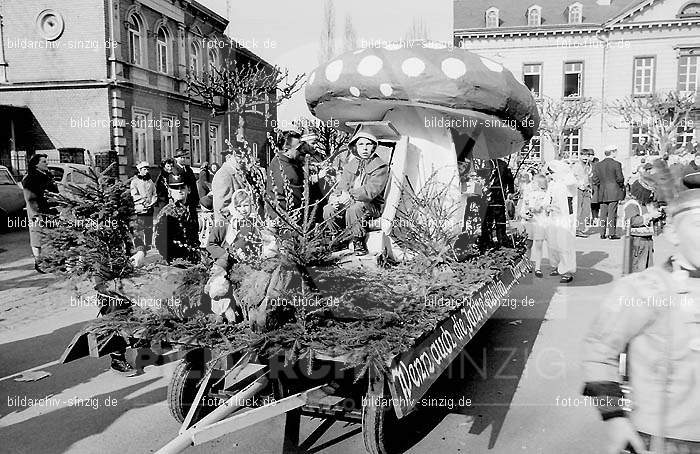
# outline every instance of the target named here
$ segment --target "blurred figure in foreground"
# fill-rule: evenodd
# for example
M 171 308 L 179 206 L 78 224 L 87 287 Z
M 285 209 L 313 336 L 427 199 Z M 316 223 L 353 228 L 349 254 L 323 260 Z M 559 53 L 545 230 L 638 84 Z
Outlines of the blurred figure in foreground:
M 584 395 L 593 397 L 610 434 L 608 453 L 633 452 L 650 452 L 667 454 L 700 452 L 700 318 L 700 193 L 700 188 L 684 190 L 669 203 L 667 233 L 675 248 L 674 254 L 665 262 L 639 273 L 634 273 L 622 278 L 605 302 L 585 341 L 585 355 L 584 370 L 586 383 Z M 633 400 L 631 414 L 624 410 L 628 403 L 623 397 L 618 370 L 620 354 L 629 343 L 628 359 Z

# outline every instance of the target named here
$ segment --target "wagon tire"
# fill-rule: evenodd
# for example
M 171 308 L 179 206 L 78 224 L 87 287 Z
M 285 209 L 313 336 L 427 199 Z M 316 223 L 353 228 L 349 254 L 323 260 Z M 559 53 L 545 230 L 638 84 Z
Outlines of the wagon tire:
M 390 438 L 395 431 L 393 430 L 398 424 L 398 419 L 392 405 L 376 405 L 378 398 L 380 402 L 391 402 L 391 396 L 385 387 L 385 392 L 381 394 L 376 394 L 368 393 L 366 401 L 362 408 L 362 433 L 366 450 L 370 454 L 392 454 L 396 452 L 396 441 Z
M 203 376 L 203 367 L 189 360 L 185 359 L 175 368 L 167 389 L 167 398 L 169 410 L 174 419 L 181 423 L 184 421 L 197 394 L 197 385 Z M 216 408 L 208 398 L 206 391 L 202 398 L 205 402 L 204 405 L 200 405 L 193 418 L 192 423 L 196 422 Z

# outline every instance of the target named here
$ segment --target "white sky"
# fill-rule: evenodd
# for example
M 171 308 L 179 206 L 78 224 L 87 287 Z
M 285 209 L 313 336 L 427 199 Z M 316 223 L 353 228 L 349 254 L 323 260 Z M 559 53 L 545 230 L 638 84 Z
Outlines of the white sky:
M 258 55 L 273 64 L 288 68 L 291 74 L 308 74 L 320 64 L 318 60 L 320 38 L 325 0 L 198 0 L 202 4 L 223 16 L 227 17 L 227 1 L 230 2 L 229 34 Z M 350 15 L 359 43 L 375 40 L 391 41 L 403 39 L 415 21 L 422 21 L 428 31 L 429 38 L 438 41 L 452 42 L 452 0 L 334 0 L 336 45 L 337 53 L 342 52 L 346 16 Z M 281 121 L 290 121 L 299 116 L 311 117 L 306 106 L 302 89 L 295 97 L 279 106 L 277 118 Z

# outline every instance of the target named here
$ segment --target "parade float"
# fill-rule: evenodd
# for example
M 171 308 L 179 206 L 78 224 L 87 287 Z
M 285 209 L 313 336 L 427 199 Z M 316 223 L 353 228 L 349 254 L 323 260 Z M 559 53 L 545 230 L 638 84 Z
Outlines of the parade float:
M 529 91 L 499 64 L 462 49 L 445 49 L 429 45 L 418 48 L 391 47 L 350 51 L 315 69 L 309 77 L 305 95 L 311 112 L 322 121 L 335 120 L 345 131 L 370 130 L 380 141 L 379 153 L 389 163 L 391 176 L 378 228 L 369 233 L 370 259 L 343 261 L 331 246 L 334 240 L 311 222 L 315 208 L 308 204 L 306 187 L 302 222 L 291 222 L 286 235 L 273 240 L 284 243 L 236 265 L 230 272 L 231 298 L 242 310 L 244 321 L 224 324 L 209 312 L 210 299 L 201 290 L 208 282 L 207 259 L 194 266 L 169 266 L 156 262 L 137 268 L 112 259 L 93 270 L 80 257 L 54 260 L 53 269 L 69 274 L 79 264 L 82 277 L 100 272 L 106 283 L 101 289 L 102 304 L 118 308 L 97 319 L 76 336 L 62 357 L 64 363 L 88 356 L 98 357 L 126 348 L 125 357 L 137 368 L 180 360 L 167 390 L 170 411 L 182 425 L 179 435 L 158 453 L 178 452 L 286 413 L 284 452 L 297 448 L 301 414 L 361 424 L 365 447 L 369 453 L 392 453 L 392 439 L 404 418 L 499 307 L 501 299 L 528 269 L 521 247 L 489 251 L 486 255 L 456 244 L 463 229 L 464 199 L 460 161 L 503 157 L 520 150 L 538 127 L 537 110 Z M 74 206 L 65 205 L 61 216 L 77 216 Z M 62 243 L 85 244 L 85 237 L 66 239 Z M 95 210 L 84 215 L 97 219 L 105 213 Z M 122 260 L 132 252 L 124 241 Z

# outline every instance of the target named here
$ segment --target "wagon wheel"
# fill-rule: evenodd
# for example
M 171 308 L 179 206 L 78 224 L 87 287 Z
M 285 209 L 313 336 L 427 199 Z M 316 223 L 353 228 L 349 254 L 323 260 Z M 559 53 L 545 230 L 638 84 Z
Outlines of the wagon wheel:
M 370 454 L 391 454 L 397 451 L 395 448 L 396 442 L 392 443 L 391 437 L 398 425 L 398 419 L 392 405 L 392 398 L 390 392 L 381 372 L 378 377 L 374 377 L 370 374 L 368 390 L 365 401 L 362 407 L 362 432 L 366 451 Z
M 175 369 L 167 388 L 167 396 L 168 406 L 172 415 L 178 422 L 183 423 L 197 394 L 199 382 L 203 376 L 204 372 L 203 363 L 186 357 Z M 197 421 L 215 409 L 217 406 L 213 400 L 208 396 L 208 389 L 206 389 L 201 401 L 198 409 L 194 416 L 192 423 Z M 210 380 L 207 386 L 211 386 L 212 381 Z

